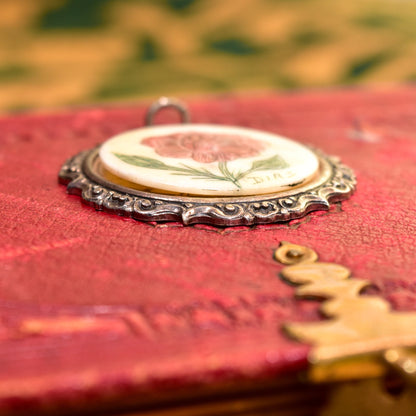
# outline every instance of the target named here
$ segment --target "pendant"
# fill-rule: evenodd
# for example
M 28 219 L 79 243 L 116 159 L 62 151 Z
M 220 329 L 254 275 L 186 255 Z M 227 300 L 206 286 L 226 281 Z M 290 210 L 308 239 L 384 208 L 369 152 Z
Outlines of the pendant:
M 189 123 L 189 114 L 184 104 L 174 99 L 163 97 L 150 106 L 146 116 L 146 127 L 125 132 L 114 136 L 96 148 L 82 152 L 67 161 L 59 173 L 60 182 L 67 185 L 67 193 L 80 195 L 85 202 L 99 210 L 104 210 L 143 221 L 179 221 L 185 224 L 205 223 L 222 226 L 248 225 L 281 222 L 301 217 L 314 210 L 327 209 L 330 203 L 340 201 L 349 197 L 355 189 L 356 181 L 353 171 L 336 158 L 327 156 L 321 152 L 275 134 L 241 127 Z M 154 126 L 153 121 L 155 114 L 166 107 L 172 107 L 180 113 L 183 121 L 179 124 Z

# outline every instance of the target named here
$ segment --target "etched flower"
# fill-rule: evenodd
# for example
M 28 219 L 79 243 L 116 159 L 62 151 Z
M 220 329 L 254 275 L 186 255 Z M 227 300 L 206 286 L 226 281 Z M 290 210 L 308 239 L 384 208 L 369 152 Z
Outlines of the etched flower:
M 157 136 L 144 139 L 141 143 L 154 148 L 156 153 L 160 156 L 178 158 L 189 158 L 202 163 L 209 163 L 217 161 L 229 161 L 258 155 L 265 147 L 264 143 L 245 137 L 233 135 L 224 135 L 208 134 L 192 132 L 186 133 L 179 133 L 162 136 Z

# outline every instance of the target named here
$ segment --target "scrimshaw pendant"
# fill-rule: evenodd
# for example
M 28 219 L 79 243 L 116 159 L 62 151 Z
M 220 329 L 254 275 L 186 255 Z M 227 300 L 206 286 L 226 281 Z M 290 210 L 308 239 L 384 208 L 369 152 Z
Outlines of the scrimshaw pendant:
M 68 193 L 80 195 L 85 202 L 99 210 L 104 210 L 143 221 L 179 221 L 185 224 L 205 223 L 221 226 L 248 225 L 282 222 L 301 217 L 314 210 L 327 209 L 331 203 L 346 199 L 353 193 L 356 183 L 354 173 L 336 158 L 327 156 L 317 150 L 311 149 L 295 141 L 270 133 L 239 127 L 187 123 L 189 116 L 185 106 L 175 99 L 161 98 L 149 108 L 146 118 L 147 127 L 121 133 L 111 138 L 96 148 L 82 152 L 68 160 L 61 169 L 59 175 L 60 182 L 67 185 Z M 180 111 L 184 124 L 152 126 L 153 116 L 164 107 L 172 107 Z

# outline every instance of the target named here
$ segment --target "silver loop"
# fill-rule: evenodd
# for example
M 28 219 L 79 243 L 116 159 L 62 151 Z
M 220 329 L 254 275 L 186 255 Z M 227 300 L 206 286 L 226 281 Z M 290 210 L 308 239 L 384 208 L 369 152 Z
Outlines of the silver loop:
M 162 109 L 170 107 L 176 109 L 180 113 L 181 117 L 182 123 L 190 123 L 190 117 L 189 112 L 187 107 L 184 103 L 179 100 L 172 98 L 166 97 L 162 97 L 150 105 L 145 117 L 145 125 L 149 126 L 153 125 L 153 120 L 155 115 Z

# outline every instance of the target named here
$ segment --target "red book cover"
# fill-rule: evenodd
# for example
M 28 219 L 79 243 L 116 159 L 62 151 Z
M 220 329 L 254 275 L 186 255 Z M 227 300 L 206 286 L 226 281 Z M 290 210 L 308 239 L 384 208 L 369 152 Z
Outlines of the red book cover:
M 282 266 L 273 259 L 273 253 L 282 240 L 313 248 L 323 261 L 345 265 L 357 277 L 372 281 L 378 294 L 400 311 L 416 309 L 415 243 L 416 161 L 416 88 L 408 87 L 380 91 L 354 90 L 191 100 L 189 104 L 193 121 L 249 127 L 283 135 L 336 156 L 353 169 L 357 177 L 357 190 L 350 199 L 288 223 L 223 228 L 200 224 L 186 227 L 179 223 L 145 223 L 92 209 L 58 183 L 57 176 L 62 164 L 74 154 L 93 147 L 117 133 L 141 126 L 146 106 L 84 109 L 64 113 L 12 116 L 0 120 L 0 234 L 0 414 L 69 413 L 107 410 L 173 408 L 180 402 L 232 396 L 247 397 L 254 391 L 269 397 L 261 403 L 264 408 L 303 406 L 289 388 L 294 375 L 306 368 L 309 346 L 289 339 L 282 331 L 283 323 L 321 320 L 316 302 L 294 298 L 294 289 L 278 277 Z M 277 382 L 289 392 L 273 401 L 267 393 Z

